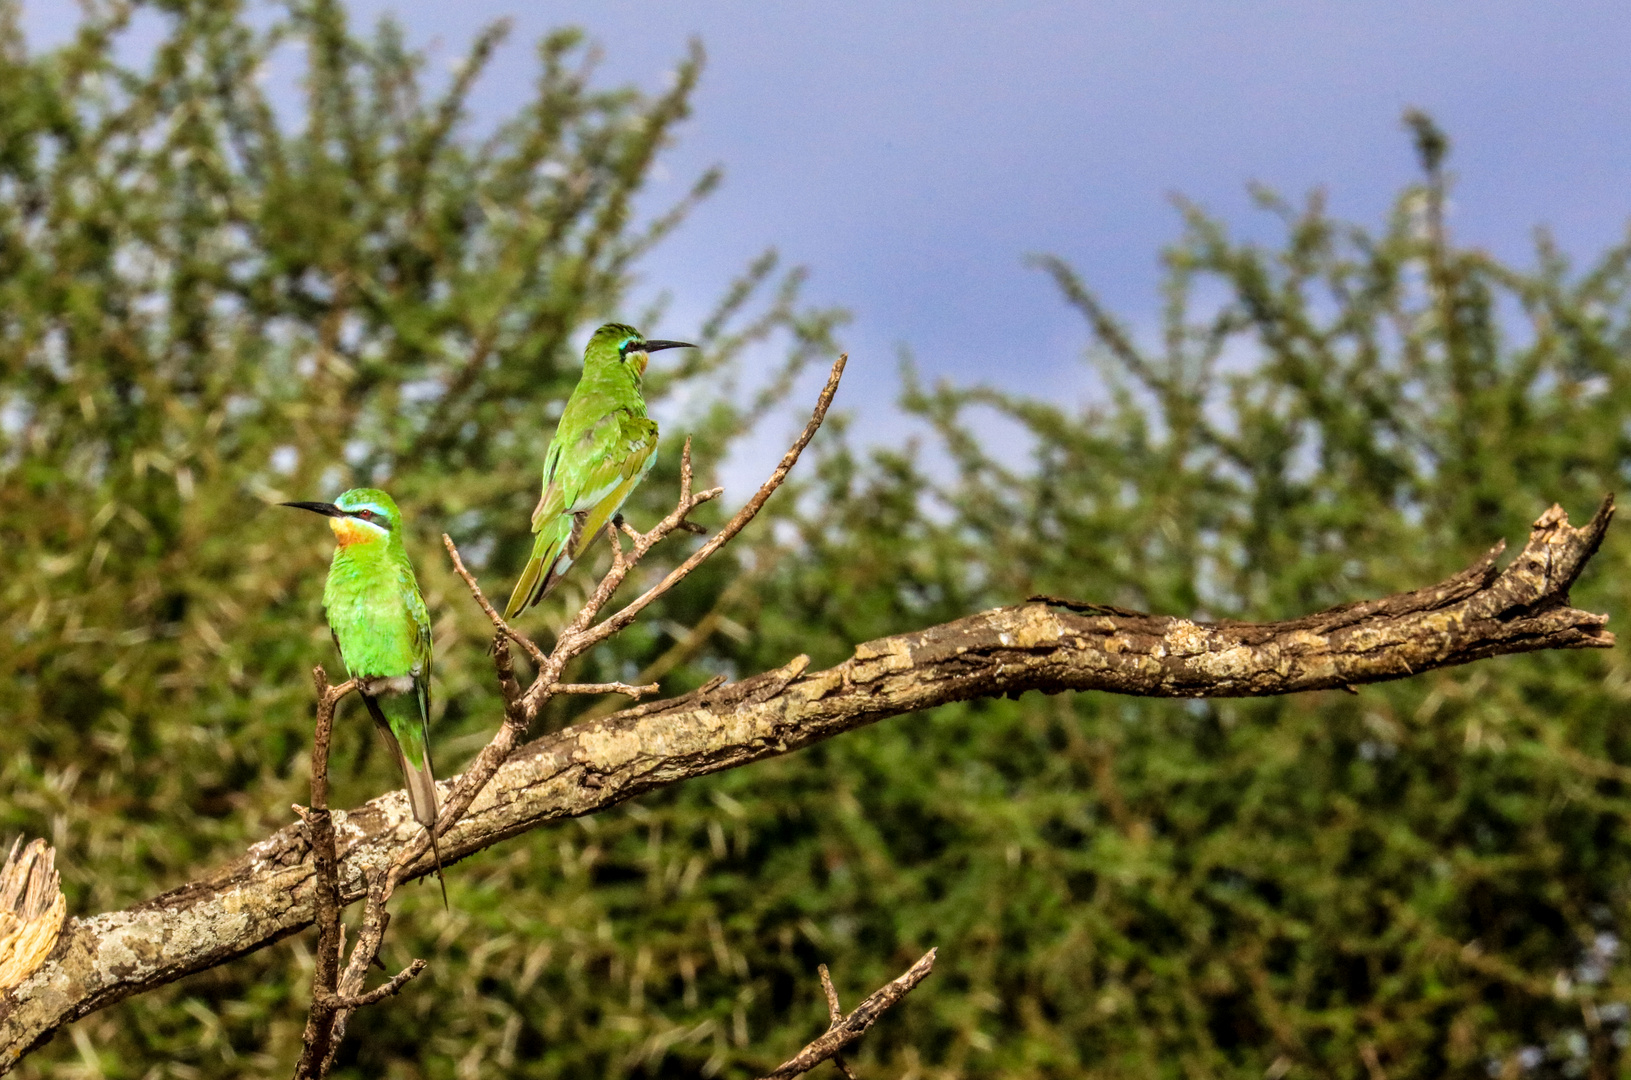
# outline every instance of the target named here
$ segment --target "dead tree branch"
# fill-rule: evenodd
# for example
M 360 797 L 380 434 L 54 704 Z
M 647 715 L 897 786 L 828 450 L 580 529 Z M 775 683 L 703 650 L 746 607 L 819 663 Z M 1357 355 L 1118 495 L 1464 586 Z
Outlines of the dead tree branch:
M 868 997 L 848 1017 L 841 1014 L 836 993 L 824 964 L 819 969 L 829 1008 L 830 1025 L 827 1031 L 766 1076 L 762 1080 L 790 1080 L 807 1072 L 831 1057 L 846 1076 L 853 1075 L 838 1056 L 842 1050 L 862 1036 L 884 1012 L 900 1000 L 931 973 L 938 949 L 932 948 L 903 974 Z
M 1495 567 L 1499 546 L 1467 570 L 1428 588 L 1277 623 L 1204 623 L 1050 600 L 987 611 L 923 630 L 863 644 L 841 665 L 812 673 L 805 658 L 730 686 L 709 686 L 684 697 L 641 705 L 537 739 L 492 762 L 479 794 L 442 837 L 446 863 L 551 821 L 595 812 L 655 788 L 762 760 L 883 719 L 955 701 L 1022 693 L 1093 690 L 1158 697 L 1263 696 L 1377 683 L 1508 653 L 1613 646 L 1606 617 L 1571 608 L 1568 591 L 1600 544 L 1613 512 L 1607 499 L 1587 526 L 1574 529 L 1558 506 L 1540 516 L 1523 550 L 1502 570 Z M 0 1071 L 70 1020 L 192 972 L 216 966 L 310 926 L 315 918 L 316 875 L 304 827 L 295 824 L 253 846 L 242 858 L 178 889 L 126 910 L 69 921 L 47 962 L 0 1000 Z M 418 834 L 403 792 L 393 792 L 349 812 L 334 812 L 341 902 L 353 902 L 367 892 L 364 866 L 387 865 Z M 417 861 L 403 874 L 420 875 L 430 867 Z M 509 662 L 503 646 L 494 661 Z
M 312 671 L 318 699 L 311 762 L 310 790 L 311 804 L 309 808 L 294 807 L 305 825 L 313 861 L 313 911 L 319 934 L 313 973 L 313 1003 L 304 1035 L 304 1049 L 295 1074 L 300 1077 L 321 1075 L 321 1063 L 328 1061 L 334 1018 L 338 1011 L 336 996 L 344 935 L 340 919 L 340 890 L 333 818 L 327 804 L 328 782 L 327 773 L 333 718 L 339 701 L 356 686 L 354 680 L 332 688 L 321 664 Z
M 66 901 L 60 887 L 60 876 L 55 867 L 55 850 L 43 840 L 35 839 L 24 845 L 17 836 L 0 868 L 0 991 L 16 986 L 41 965 L 53 950 L 66 916 Z

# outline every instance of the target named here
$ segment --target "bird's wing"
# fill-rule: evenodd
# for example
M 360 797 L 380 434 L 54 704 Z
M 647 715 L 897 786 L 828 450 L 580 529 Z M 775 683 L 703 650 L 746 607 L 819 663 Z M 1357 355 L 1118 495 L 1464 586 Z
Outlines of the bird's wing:
M 577 501 L 576 511 L 585 515 L 582 527 L 575 534 L 576 543 L 571 554 L 575 559 L 598 537 L 608 521 L 619 511 L 628 496 L 644 477 L 653 462 L 658 442 L 658 426 L 646 417 L 619 410 L 605 421 L 604 453 L 593 477 L 594 486 Z
M 557 478 L 564 444 L 559 429 L 546 452 L 543 473 L 541 495 L 531 517 L 531 532 L 538 533 L 546 522 L 551 522 L 563 512 L 564 506 L 562 486 Z
M 402 590 L 404 606 L 411 625 L 413 662 L 409 672 L 413 677 L 427 744 L 429 740 L 430 698 L 430 683 L 433 658 L 433 637 L 431 620 L 418 586 L 410 563 L 403 561 L 399 586 Z
M 544 495 L 534 516 L 533 530 L 538 536 L 532 555 L 506 606 L 506 619 L 543 597 L 575 558 L 591 543 L 649 469 L 657 445 L 658 425 L 624 407 L 608 413 L 569 442 L 552 444 L 550 459 L 546 463 Z
M 656 425 L 645 417 L 635 415 L 627 409 L 617 409 L 604 416 L 579 437 L 573 450 L 564 454 L 555 476 L 562 493 L 562 513 L 579 514 L 591 510 L 627 478 L 625 470 L 632 457 L 642 463 L 656 444 Z

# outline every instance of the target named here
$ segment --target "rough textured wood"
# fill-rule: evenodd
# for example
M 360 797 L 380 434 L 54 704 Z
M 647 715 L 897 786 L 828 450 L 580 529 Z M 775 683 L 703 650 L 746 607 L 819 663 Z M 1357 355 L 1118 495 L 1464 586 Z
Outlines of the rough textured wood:
M 18 836 L 0 868 L 0 991 L 18 985 L 44 962 L 52 950 L 64 922 L 66 903 L 54 865 L 55 851 L 41 839 L 34 839 L 24 846 Z
M 1505 653 L 1613 646 L 1605 617 L 1570 608 L 1568 590 L 1600 543 L 1613 511 L 1609 499 L 1587 526 L 1575 530 L 1556 506 L 1537 521 L 1527 545 L 1503 572 L 1494 566 L 1499 547 L 1466 571 L 1429 588 L 1275 624 L 1207 623 L 1051 601 L 995 609 L 932 628 L 859 645 L 852 658 L 830 669 L 809 673 L 806 657 L 745 681 L 630 709 L 523 745 L 504 765 L 442 846 L 447 863 L 549 821 L 592 813 L 651 789 L 781 754 L 881 719 L 957 701 L 1029 691 L 1093 690 L 1166 697 L 1275 695 L 1385 681 Z M 45 964 L 0 1001 L 0 1072 L 66 1022 L 173 979 L 223 963 L 308 927 L 313 923 L 314 875 L 304 829 L 295 823 L 250 848 L 242 858 L 186 885 L 124 911 L 70 920 Z M 380 867 L 420 833 L 402 791 L 333 816 L 341 853 L 340 882 L 347 903 L 364 895 L 364 867 Z M 430 872 L 427 858 L 413 872 Z

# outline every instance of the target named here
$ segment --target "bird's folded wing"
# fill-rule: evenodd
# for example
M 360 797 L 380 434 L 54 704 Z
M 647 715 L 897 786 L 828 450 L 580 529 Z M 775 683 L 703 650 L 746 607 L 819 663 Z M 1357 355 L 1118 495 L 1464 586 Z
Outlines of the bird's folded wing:
M 562 442 L 557 438 L 552 440 L 545 456 L 541 496 L 532 514 L 531 531 L 537 533 L 548 523 L 553 521 L 565 510 L 564 495 L 558 474 L 562 456 Z
M 621 508 L 629 495 L 648 469 L 657 445 L 656 425 L 643 417 L 628 417 L 622 428 L 620 441 L 616 449 L 616 459 L 607 461 L 596 477 L 605 485 L 595 493 L 598 497 L 583 510 L 583 525 L 574 535 L 576 541 L 570 553 L 575 560 L 597 538 L 608 522 Z
M 657 444 L 657 426 L 648 419 L 620 410 L 609 415 L 590 430 L 595 440 L 584 454 L 563 460 L 555 479 L 563 491 L 564 512 L 575 514 L 591 512 L 615 491 L 642 473 Z

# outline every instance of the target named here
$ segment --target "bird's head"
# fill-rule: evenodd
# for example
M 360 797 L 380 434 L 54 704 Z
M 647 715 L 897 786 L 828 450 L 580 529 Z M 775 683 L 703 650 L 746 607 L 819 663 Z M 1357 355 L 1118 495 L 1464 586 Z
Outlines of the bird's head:
M 696 348 L 693 344 L 677 341 L 646 339 L 634 328 L 624 324 L 608 323 L 597 329 L 591 337 L 585 353 L 586 366 L 597 363 L 620 364 L 629 366 L 637 378 L 643 375 L 649 360 L 649 353 L 674 348 Z
M 401 514 L 393 499 L 381 489 L 358 488 L 345 491 L 333 503 L 311 502 L 287 502 L 282 505 L 303 509 L 329 517 L 331 527 L 341 547 L 385 540 L 394 534 L 399 534 L 402 522 Z

